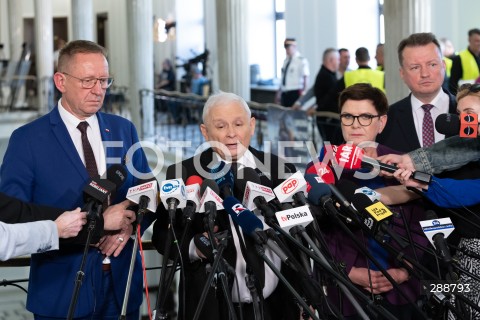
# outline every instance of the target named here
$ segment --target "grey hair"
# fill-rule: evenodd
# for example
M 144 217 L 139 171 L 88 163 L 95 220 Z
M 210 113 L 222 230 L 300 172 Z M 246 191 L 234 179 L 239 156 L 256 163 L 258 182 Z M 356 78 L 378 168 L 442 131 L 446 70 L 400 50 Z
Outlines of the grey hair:
M 204 106 L 203 111 L 202 118 L 204 125 L 205 123 L 211 108 L 217 106 L 222 106 L 227 105 L 233 102 L 240 104 L 245 110 L 249 119 L 251 116 L 251 111 L 248 105 L 244 99 L 240 96 L 233 93 L 225 92 L 221 91 L 218 93 L 214 94 L 209 97 Z

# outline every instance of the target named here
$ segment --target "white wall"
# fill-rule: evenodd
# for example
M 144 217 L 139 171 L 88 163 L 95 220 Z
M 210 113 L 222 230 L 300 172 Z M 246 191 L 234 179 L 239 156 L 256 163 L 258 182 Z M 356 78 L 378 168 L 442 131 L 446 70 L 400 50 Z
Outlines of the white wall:
M 480 1 L 476 0 L 436 0 L 432 2 L 432 30 L 438 38 L 447 37 L 452 41 L 457 52 L 463 50 L 468 46 L 468 30 L 475 28 L 480 28 L 480 21 L 479 17 L 480 7 Z
M 329 47 L 337 47 L 337 2 L 332 0 L 304 0 L 300 1 L 294 0 L 286 0 L 285 18 L 286 20 L 287 37 L 293 37 L 297 39 L 298 49 L 301 53 L 309 62 L 311 74 L 309 80 L 310 85 L 313 85 L 316 76 L 322 64 L 322 55 L 324 50 Z M 285 56 L 278 58 L 283 60 Z
M 247 15 L 248 25 L 244 27 L 248 28 L 248 36 L 247 40 L 249 43 L 248 49 L 249 65 L 256 64 L 260 65 L 260 75 L 261 79 L 270 79 L 274 77 L 275 71 L 275 60 L 271 58 L 275 48 L 275 31 L 273 22 L 275 18 L 274 7 L 274 0 L 267 1 L 249 0 L 248 8 L 255 8 Z M 249 66 L 244 67 L 249 68 Z

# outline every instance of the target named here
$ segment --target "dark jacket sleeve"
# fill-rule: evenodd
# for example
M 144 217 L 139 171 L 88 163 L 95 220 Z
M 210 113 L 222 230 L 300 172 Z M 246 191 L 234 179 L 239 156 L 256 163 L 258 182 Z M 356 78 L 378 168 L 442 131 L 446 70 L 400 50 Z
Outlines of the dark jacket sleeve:
M 22 223 L 43 220 L 54 220 L 66 210 L 62 209 L 44 206 L 29 204 L 22 201 L 18 199 L 8 196 L 4 193 L 0 193 L 0 221 L 7 223 Z

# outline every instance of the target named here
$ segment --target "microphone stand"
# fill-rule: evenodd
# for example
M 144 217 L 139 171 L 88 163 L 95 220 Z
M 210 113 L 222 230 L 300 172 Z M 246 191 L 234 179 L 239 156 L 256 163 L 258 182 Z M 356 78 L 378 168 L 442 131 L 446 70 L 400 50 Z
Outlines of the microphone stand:
M 277 224 L 272 222 L 274 218 L 270 217 L 272 218 L 266 220 L 268 224 L 278 232 L 283 235 L 293 243 L 298 248 L 305 253 L 312 259 L 324 268 L 328 272 L 337 280 L 343 284 L 348 287 L 349 290 L 354 293 L 363 300 L 367 303 L 367 307 L 372 312 L 374 310 L 382 315 L 386 319 L 397 319 L 387 310 L 383 306 L 375 304 L 372 300 L 365 296 L 364 292 L 360 291 L 360 289 L 353 285 L 351 281 L 347 279 L 335 272 L 329 264 L 325 265 L 321 259 L 317 255 L 313 254 L 310 250 L 306 248 L 294 238 L 281 228 Z M 330 209 L 336 210 L 332 203 Z M 339 219 L 334 215 L 333 215 L 335 219 Z M 343 226 L 347 229 L 349 227 Z M 373 256 L 371 260 L 374 260 Z
M 102 210 L 102 205 L 98 203 L 94 209 L 94 203 L 90 201 L 85 209 L 88 211 L 88 215 L 89 223 L 87 237 L 81 262 L 80 268 L 77 272 L 75 280 L 75 285 L 71 300 L 68 311 L 67 318 L 69 320 L 73 319 L 80 289 L 84 275 L 85 275 L 84 270 L 88 253 L 90 246 L 92 235 L 96 225 L 96 218 L 99 217 Z M 92 211 L 96 208 L 96 212 Z
M 214 259 L 213 264 L 208 277 L 201 294 L 200 299 L 195 312 L 193 320 L 197 320 L 199 317 L 204 305 L 208 291 L 210 288 L 217 270 L 221 270 L 218 274 L 221 280 L 221 284 L 225 297 L 229 311 L 230 316 L 232 320 L 237 320 L 236 314 L 234 310 L 233 303 L 230 298 L 230 295 L 227 290 L 228 289 L 228 285 L 225 277 L 225 273 L 220 263 L 224 263 L 223 252 L 226 247 L 227 243 L 227 236 L 219 240 L 219 244 L 214 246 L 215 240 L 212 236 L 212 233 L 208 230 L 210 241 L 213 247 Z
M 154 319 L 157 320 L 164 319 L 168 319 L 168 314 L 166 313 L 165 306 L 169 288 L 173 282 L 174 276 L 176 271 L 175 268 L 178 262 L 181 253 L 174 251 L 172 259 L 172 265 L 174 268 L 163 269 L 162 265 L 162 274 L 167 271 L 167 275 L 162 279 L 160 279 L 159 288 L 159 293 L 157 298 L 156 305 L 154 312 Z M 195 212 L 195 210 L 190 210 L 186 213 L 184 208 L 184 218 L 186 222 L 181 238 L 179 247 L 181 252 L 183 247 L 186 240 L 186 237 L 189 232 L 193 219 L 193 215 Z
M 235 320 L 237 319 L 232 300 L 231 299 L 231 293 L 228 292 L 228 285 L 223 264 L 221 265 L 224 261 L 223 256 L 223 252 L 227 245 L 227 236 L 226 236 L 219 240 L 219 244 L 217 246 L 213 232 L 214 223 L 216 216 L 216 204 L 210 201 L 205 203 L 205 212 L 204 221 L 208 235 L 213 250 L 214 258 L 213 264 L 206 282 L 203 289 L 193 320 L 197 320 L 199 317 L 202 310 L 209 290 L 213 281 L 214 276 L 217 272 L 219 270 L 218 274 L 221 284 L 231 319 Z
M 306 232 L 304 227 L 296 226 L 291 229 L 291 232 L 298 233 L 304 238 L 314 252 L 319 258 L 323 263 L 323 265 L 329 265 L 329 262 Z M 341 283 L 334 279 L 340 289 L 345 295 L 352 305 L 362 319 L 368 320 L 369 318 L 352 294 L 345 285 Z
M 120 320 L 126 320 L 127 307 L 131 285 L 132 278 L 137 254 L 139 233 L 139 229 L 143 219 L 144 214 L 146 214 L 146 209 L 150 200 L 147 196 L 142 196 L 140 199 L 140 203 L 138 211 L 136 216 L 137 226 L 135 229 L 134 237 L 135 236 L 131 258 L 125 293 L 120 316 L 119 317 Z
M 257 252 L 264 261 L 269 267 L 276 275 L 279 279 L 294 296 L 302 307 L 304 311 L 308 313 L 311 318 L 318 320 L 318 317 L 314 314 L 310 308 L 305 302 L 304 300 L 293 287 L 286 279 L 281 273 L 271 260 L 266 256 L 264 247 L 260 243 L 255 245 Z

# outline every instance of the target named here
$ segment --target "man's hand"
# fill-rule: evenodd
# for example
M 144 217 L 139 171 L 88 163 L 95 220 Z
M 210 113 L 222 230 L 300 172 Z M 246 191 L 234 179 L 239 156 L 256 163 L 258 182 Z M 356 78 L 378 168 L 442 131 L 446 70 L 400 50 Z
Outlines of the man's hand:
M 103 214 L 104 222 L 104 230 L 112 231 L 124 229 L 127 225 L 131 225 L 135 221 L 136 217 L 134 211 L 129 210 L 125 209 L 132 204 L 128 199 L 118 204 L 114 205 L 108 207 Z
M 107 256 L 111 256 L 113 254 L 114 257 L 117 257 L 121 252 L 132 234 L 133 228 L 132 224 L 129 224 L 119 231 L 111 232 L 102 237 L 97 245 L 101 252 Z
M 68 238 L 77 236 L 82 229 L 83 225 L 85 225 L 87 221 L 86 214 L 85 212 L 81 212 L 81 208 L 77 208 L 72 211 L 67 211 L 62 214 L 54 221 L 57 227 L 58 231 L 59 238 Z

